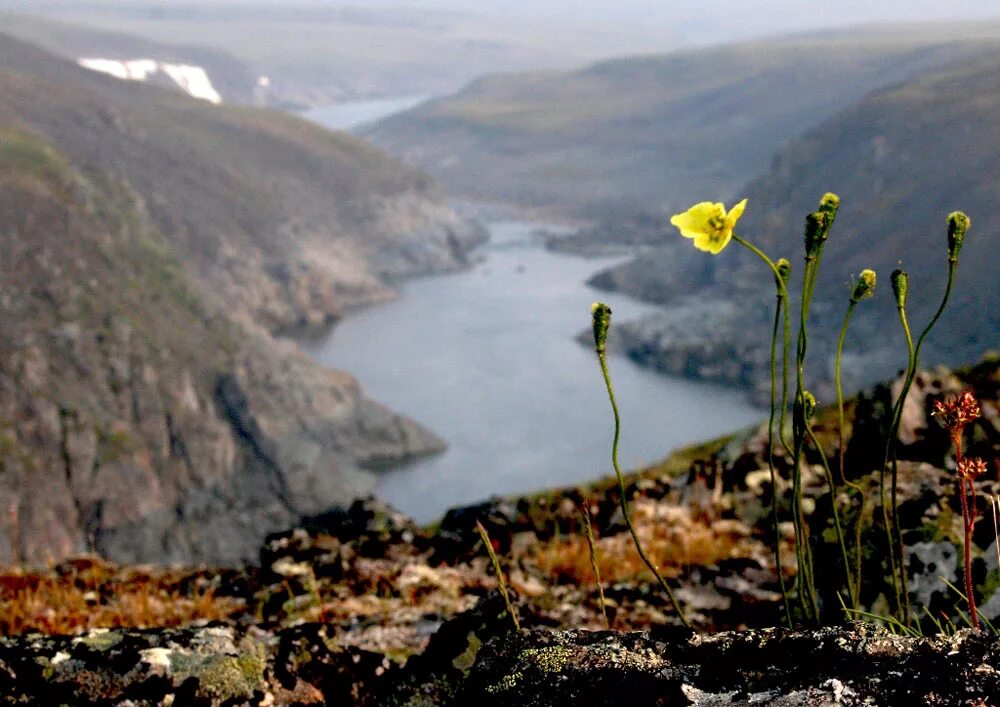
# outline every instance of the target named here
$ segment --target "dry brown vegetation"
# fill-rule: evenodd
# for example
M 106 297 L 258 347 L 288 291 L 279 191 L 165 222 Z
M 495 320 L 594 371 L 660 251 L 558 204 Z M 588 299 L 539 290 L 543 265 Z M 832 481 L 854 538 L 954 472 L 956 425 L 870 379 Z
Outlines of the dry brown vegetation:
M 37 632 L 52 634 L 74 634 L 97 628 L 136 627 L 173 627 L 201 621 L 226 620 L 244 608 L 243 600 L 218 595 L 206 576 L 200 582 L 197 575 L 166 569 L 121 568 L 94 558 L 85 557 L 69 561 L 45 572 L 36 572 L 18 568 L 0 567 L 0 636 Z

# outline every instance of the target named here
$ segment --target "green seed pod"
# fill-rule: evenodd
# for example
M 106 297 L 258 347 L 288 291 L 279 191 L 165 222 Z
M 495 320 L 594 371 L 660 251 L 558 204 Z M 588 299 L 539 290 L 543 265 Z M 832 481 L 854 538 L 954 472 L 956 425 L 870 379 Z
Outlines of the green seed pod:
M 780 258 L 776 263 L 776 267 L 782 283 L 786 285 L 788 283 L 791 271 L 791 264 L 787 258 Z
M 864 298 L 873 296 L 876 283 L 876 274 L 874 270 L 866 269 L 861 272 L 856 283 L 850 299 L 856 303 Z
M 900 269 L 892 271 L 891 278 L 892 289 L 897 302 L 897 307 L 901 309 L 905 308 L 908 291 L 908 276 L 906 272 Z
M 802 392 L 803 404 L 803 412 L 805 420 L 810 420 L 813 416 L 818 404 L 814 395 L 807 390 Z
M 612 312 L 610 307 L 606 304 L 602 302 L 595 302 L 592 306 L 593 330 L 594 334 L 595 346 L 597 353 L 604 353 L 606 347 L 606 343 Z
M 964 213 L 960 211 L 955 211 L 948 215 L 948 251 L 950 260 L 957 260 L 960 251 L 964 242 L 964 238 L 971 224 L 971 219 Z

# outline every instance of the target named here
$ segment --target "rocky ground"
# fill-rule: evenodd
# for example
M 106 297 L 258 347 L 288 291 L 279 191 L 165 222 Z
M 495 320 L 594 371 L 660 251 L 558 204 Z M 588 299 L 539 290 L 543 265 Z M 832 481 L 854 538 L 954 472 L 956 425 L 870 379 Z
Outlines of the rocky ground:
M 961 603 L 940 578 L 958 581 L 961 531 L 946 439 L 928 414 L 934 399 L 949 391 L 973 387 L 985 412 L 970 438 L 970 452 L 994 460 L 1000 439 L 1000 363 L 995 361 L 958 373 L 922 374 L 904 419 L 900 486 L 913 604 L 937 622 L 925 621 L 926 638 L 902 638 L 870 624 L 845 623 L 835 593 L 838 566 L 830 541 L 824 475 L 811 458 L 804 474 L 825 619 L 839 627 L 813 631 L 777 629 L 784 617 L 771 546 L 769 473 L 763 461 L 765 431 L 757 429 L 685 451 L 628 479 L 639 536 L 671 582 L 698 633 L 684 629 L 633 553 L 610 481 L 452 511 L 434 528 L 423 528 L 374 501 L 357 502 L 350 509 L 306 518 L 298 528 L 269 536 L 253 566 L 230 569 L 170 569 L 113 565 L 91 556 L 38 571 L 8 567 L 0 576 L 0 698 L 4 703 L 169 704 L 617 704 L 627 694 L 633 704 L 998 704 L 1000 648 L 992 632 L 962 631 Z M 974 536 L 974 579 L 985 619 L 1000 616 L 1000 570 L 987 496 L 1000 490 L 993 470 L 978 482 L 980 520 Z M 869 469 L 889 394 L 889 386 L 869 391 L 850 406 L 853 434 L 848 450 L 848 469 Z M 875 613 L 886 612 L 878 525 L 862 534 L 865 580 L 861 602 Z M 473 528 L 477 520 L 485 525 L 508 581 L 523 631 L 514 631 L 480 538 Z M 606 596 L 606 624 L 579 515 L 581 505 L 589 509 L 597 536 L 596 553 Z M 822 441 L 833 445 L 828 411 L 816 420 Z M 859 473 L 854 478 L 875 497 L 877 474 Z M 784 525 L 784 555 L 791 558 L 790 527 Z M 858 508 L 854 499 L 841 497 L 842 506 Z

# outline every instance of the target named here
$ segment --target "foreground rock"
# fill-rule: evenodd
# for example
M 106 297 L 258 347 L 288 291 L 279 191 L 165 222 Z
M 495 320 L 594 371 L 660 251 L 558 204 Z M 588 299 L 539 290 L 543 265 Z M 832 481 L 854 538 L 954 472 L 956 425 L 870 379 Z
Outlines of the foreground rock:
M 325 625 L 309 624 L 278 631 L 218 626 L 174 631 L 101 631 L 74 638 L 32 636 L 0 641 L 0 704 L 59 703 L 98 705 L 474 705 L 478 706 L 619 705 L 625 700 L 631 705 L 988 705 L 1000 697 L 1000 639 L 968 631 L 927 639 L 902 638 L 864 624 L 810 631 L 767 629 L 706 635 L 659 631 L 630 633 L 542 630 L 509 631 L 494 599 L 442 626 L 426 652 L 400 667 L 381 655 L 339 645 Z

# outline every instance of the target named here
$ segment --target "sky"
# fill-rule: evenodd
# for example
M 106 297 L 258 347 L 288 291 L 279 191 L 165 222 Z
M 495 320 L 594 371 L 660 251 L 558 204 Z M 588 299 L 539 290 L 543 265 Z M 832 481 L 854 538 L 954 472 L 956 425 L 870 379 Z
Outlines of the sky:
M 729 29 L 742 25 L 745 31 L 754 34 L 779 32 L 791 28 L 819 28 L 828 24 L 843 25 L 885 22 L 940 20 L 969 20 L 1000 17 L 1000 1 L 996 0 L 860 0 L 704 0 L 697 2 L 683 2 L 676 0 L 472 0 L 323 0 L 270 0 L 267 4 L 374 7 L 379 6 L 454 10 L 525 17 L 556 18 L 628 23 L 667 22 L 700 23 L 707 38 L 720 27 Z M 262 0 L 209 0 L 214 3 L 235 4 L 254 4 Z M 118 0 L 125 3 L 149 2 L 147 0 Z

